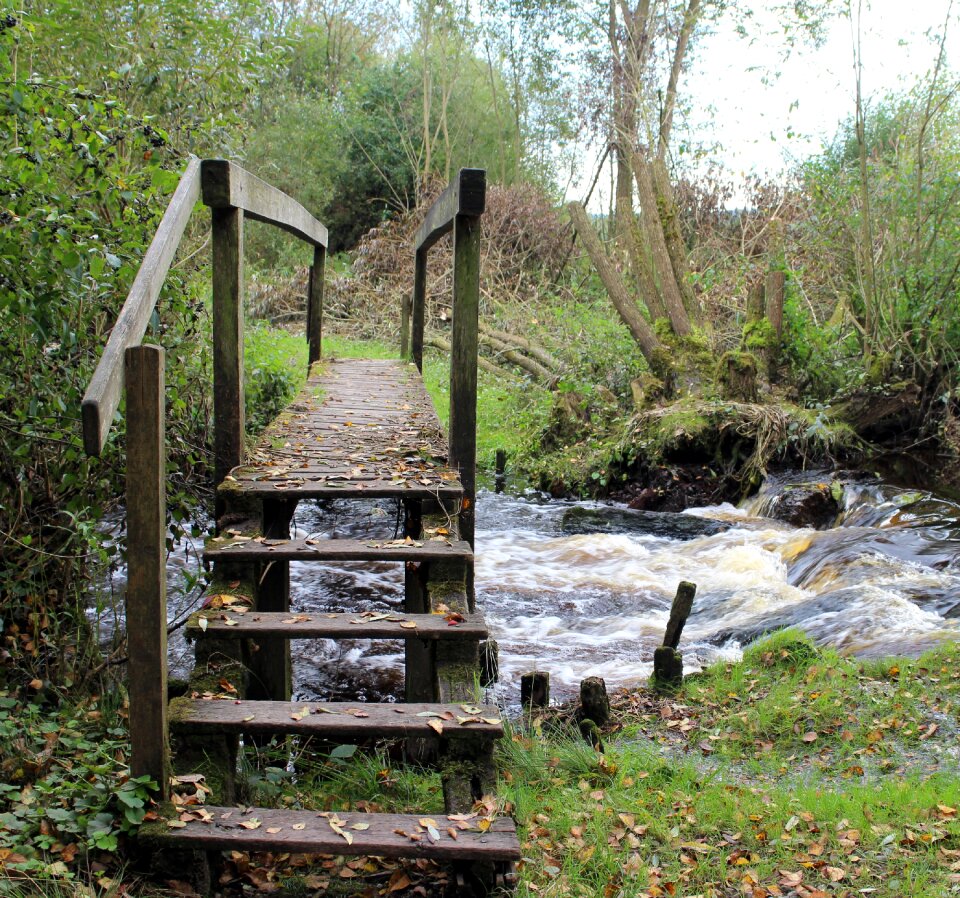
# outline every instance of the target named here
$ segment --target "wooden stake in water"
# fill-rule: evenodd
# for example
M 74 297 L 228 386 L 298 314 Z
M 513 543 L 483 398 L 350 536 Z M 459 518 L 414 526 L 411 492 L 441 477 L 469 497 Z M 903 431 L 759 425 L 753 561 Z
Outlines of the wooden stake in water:
M 502 449 L 496 450 L 495 473 L 495 493 L 502 493 L 504 489 L 506 478 L 505 474 L 506 456 L 506 450 Z
M 679 585 L 672 604 L 670 616 L 666 629 L 662 646 L 656 649 L 654 655 L 654 669 L 651 681 L 654 688 L 672 690 L 678 688 L 682 682 L 683 674 L 683 660 L 678 648 L 683 628 L 691 612 L 697 585 L 683 580 Z
M 549 705 L 550 695 L 550 673 L 541 671 L 534 671 L 521 675 L 521 704 L 525 709 L 544 708 Z

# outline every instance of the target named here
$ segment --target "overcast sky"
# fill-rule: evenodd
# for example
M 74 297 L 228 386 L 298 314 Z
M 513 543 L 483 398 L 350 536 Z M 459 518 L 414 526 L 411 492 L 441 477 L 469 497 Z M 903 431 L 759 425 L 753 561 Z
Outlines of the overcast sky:
M 831 21 L 822 47 L 797 46 L 784 60 L 784 42 L 774 36 L 778 26 L 774 17 L 763 11 L 764 0 L 759 0 L 750 42 L 738 36 L 732 18 L 725 19 L 699 41 L 680 90 L 684 96 L 697 100 L 690 119 L 692 135 L 704 142 L 718 144 L 713 157 L 735 176 L 745 174 L 775 175 L 823 148 L 834 136 L 840 123 L 854 112 L 853 30 L 846 16 Z M 937 40 L 947 15 L 950 0 L 862 0 L 863 91 L 868 98 L 911 85 L 932 68 L 937 54 Z M 960 56 L 960 0 L 947 30 L 947 64 L 952 67 Z M 590 205 L 597 213 L 605 208 L 609 197 L 609 175 L 603 175 Z M 588 179 L 595 170 L 597 154 L 584 161 Z M 585 192 L 585 186 L 578 185 L 570 193 Z
M 713 132 L 720 145 L 719 157 L 733 172 L 760 172 L 774 174 L 793 161 L 813 154 L 835 135 L 838 124 L 853 113 L 855 101 L 853 34 L 849 18 L 834 19 L 822 48 L 796 48 L 786 61 L 779 59 L 784 45 L 776 40 L 748 42 L 738 37 L 728 19 L 701 43 L 687 77 L 687 95 L 696 98 L 703 111 L 702 128 Z M 862 18 L 863 89 L 866 96 L 881 95 L 900 86 L 909 87 L 935 64 L 937 51 L 936 38 L 942 31 L 949 3 L 944 0 L 873 0 L 863 3 Z M 947 33 L 947 62 L 952 63 L 960 36 L 960 24 L 951 20 Z M 758 31 L 775 27 L 769 16 Z M 764 86 L 764 75 L 772 79 Z

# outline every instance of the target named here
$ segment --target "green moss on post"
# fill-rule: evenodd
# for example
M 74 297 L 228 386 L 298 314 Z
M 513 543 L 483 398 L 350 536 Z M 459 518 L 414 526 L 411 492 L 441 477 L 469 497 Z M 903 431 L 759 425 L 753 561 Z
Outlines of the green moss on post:
M 681 686 L 683 678 L 683 662 L 681 653 L 670 646 L 659 646 L 654 653 L 654 670 L 650 681 L 653 688 L 659 691 L 672 692 L 677 690 Z

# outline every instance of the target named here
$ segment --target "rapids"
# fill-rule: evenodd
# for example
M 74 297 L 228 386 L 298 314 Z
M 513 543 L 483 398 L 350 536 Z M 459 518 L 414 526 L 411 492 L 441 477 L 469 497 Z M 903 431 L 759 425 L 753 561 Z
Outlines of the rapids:
M 739 508 L 728 505 L 692 509 L 684 513 L 727 523 L 728 530 L 691 539 L 639 533 L 566 534 L 561 527 L 564 512 L 575 504 L 596 508 L 601 505 L 485 493 L 478 496 L 476 598 L 500 647 L 500 699 L 509 706 L 516 702 L 520 673 L 536 669 L 550 671 L 554 697 L 570 696 L 584 676 L 601 675 L 610 687 L 642 683 L 651 672 L 653 651 L 661 639 L 678 581 L 697 583 L 697 597 L 680 646 L 688 672 L 719 659 L 736 659 L 749 640 L 784 626 L 799 626 L 818 642 L 858 656 L 917 655 L 943 639 L 956 638 L 960 613 L 960 505 L 921 491 L 908 491 L 867 478 L 846 480 L 841 514 L 829 530 L 798 529 L 767 517 L 777 493 L 806 475 L 769 479 L 759 494 Z M 292 649 L 297 698 L 387 700 L 402 693 L 402 644 L 358 640 L 347 642 L 293 642 Z M 290 573 L 292 606 L 304 612 L 397 608 L 402 601 L 403 577 L 399 564 L 348 563 L 326 567 L 293 562 Z M 301 506 L 294 521 L 297 536 L 391 538 L 398 524 L 395 507 L 338 501 L 323 508 Z M 171 670 L 183 674 L 189 665 L 189 648 L 175 638 L 171 642 Z M 187 607 L 174 588 L 171 598 L 170 620 L 181 618 Z M 181 554 L 171 556 L 171 581 L 186 563 Z M 113 586 L 122 590 L 122 570 Z

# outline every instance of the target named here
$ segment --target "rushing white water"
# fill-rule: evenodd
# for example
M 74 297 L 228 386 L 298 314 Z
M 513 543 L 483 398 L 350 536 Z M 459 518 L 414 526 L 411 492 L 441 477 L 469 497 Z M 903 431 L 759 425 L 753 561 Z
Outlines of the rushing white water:
M 737 658 L 746 643 L 767 631 L 798 625 L 819 642 L 856 655 L 917 654 L 946 638 L 956 638 L 960 607 L 960 507 L 922 492 L 909 493 L 879 483 L 847 482 L 843 509 L 834 527 L 824 530 L 799 529 L 765 517 L 784 482 L 770 481 L 760 495 L 739 509 L 729 505 L 689 510 L 687 514 L 722 522 L 730 529 L 688 540 L 638 533 L 571 534 L 563 531 L 563 515 L 575 504 L 597 509 L 599 505 L 482 493 L 478 500 L 476 599 L 500 648 L 502 699 L 514 703 L 520 674 L 535 669 L 550 671 L 555 696 L 569 695 L 585 676 L 601 675 L 610 687 L 640 683 L 649 675 L 654 648 L 660 643 L 673 596 L 680 579 L 697 583 L 696 600 L 680 646 L 688 672 L 719 658 Z M 402 694 L 402 644 L 358 640 L 347 642 L 294 642 L 292 649 L 298 696 L 305 698 L 383 698 Z M 300 611 L 324 611 L 398 608 L 402 603 L 402 570 L 399 565 L 358 563 L 327 566 L 291 563 L 291 602 Z M 375 508 L 347 501 L 299 508 L 295 522 L 297 536 L 390 538 L 397 527 L 396 509 L 387 502 Z

